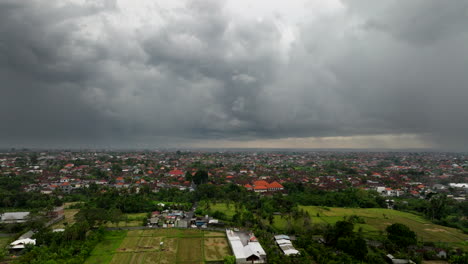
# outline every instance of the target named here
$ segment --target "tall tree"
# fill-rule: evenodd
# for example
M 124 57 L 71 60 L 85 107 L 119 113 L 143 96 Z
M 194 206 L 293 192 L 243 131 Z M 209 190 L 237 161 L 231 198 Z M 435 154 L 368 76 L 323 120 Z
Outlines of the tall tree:
M 198 170 L 195 174 L 193 178 L 193 182 L 197 185 L 203 184 L 208 182 L 208 173 L 206 171 L 202 170 Z
M 413 231 L 407 226 L 403 224 L 399 223 L 396 223 L 391 225 L 386 228 L 387 233 L 387 237 L 390 241 L 396 245 L 401 248 L 406 248 L 411 245 L 417 244 L 417 240 L 416 233 Z

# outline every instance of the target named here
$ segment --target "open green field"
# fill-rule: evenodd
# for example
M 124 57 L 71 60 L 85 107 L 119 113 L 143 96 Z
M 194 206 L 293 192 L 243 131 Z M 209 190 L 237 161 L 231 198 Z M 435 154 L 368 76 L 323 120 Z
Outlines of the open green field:
M 67 225 L 71 225 L 75 223 L 75 221 L 74 217 L 77 212 L 78 214 L 79 209 L 65 209 L 64 212 L 65 219 L 60 221 L 53 225 L 52 224 L 52 229 L 57 229 L 66 228 L 65 223 L 67 223 Z
M 126 214 L 121 218 L 126 220 L 119 221 L 118 223 L 112 223 L 110 222 L 106 223 L 107 228 L 108 227 L 133 227 L 142 226 L 143 224 L 143 220 L 147 220 L 147 213 L 135 213 L 131 214 Z
M 108 231 L 105 236 L 103 241 L 96 246 L 91 253 L 91 256 L 86 260 L 85 264 L 126 264 L 135 263 L 158 264 L 165 264 L 178 263 L 182 264 L 197 263 L 205 263 L 205 261 L 222 261 L 225 255 L 232 254 L 224 233 L 203 231 L 195 229 L 143 229 L 145 230 L 113 231 Z M 162 246 L 159 244 L 163 242 Z
M 369 237 L 381 237 L 386 227 L 394 223 L 401 223 L 406 225 L 412 230 L 416 232 L 419 240 L 426 241 L 451 243 L 465 248 L 468 247 L 468 235 L 462 233 L 460 230 L 433 224 L 427 220 L 417 215 L 409 213 L 394 210 L 377 208 L 339 208 L 310 206 L 300 206 L 300 208 L 308 212 L 311 217 L 312 224 L 333 224 L 338 221 L 343 220 L 345 216 L 357 215 L 366 222 L 362 224 L 356 224 L 356 229 L 362 228 L 365 235 Z M 287 219 L 280 216 L 275 216 L 273 226 L 280 230 L 284 230 L 287 225 Z M 303 219 L 295 219 L 290 223 L 298 228 L 303 225 Z
M 208 214 L 211 215 L 215 212 L 217 211 L 221 212 L 225 214 L 230 221 L 232 218 L 236 213 L 236 208 L 234 203 L 215 202 L 217 203 L 209 202 L 208 207 L 206 201 L 201 201 L 198 207 L 204 211 L 204 214 Z M 244 211 L 246 209 L 242 206 L 237 210 Z

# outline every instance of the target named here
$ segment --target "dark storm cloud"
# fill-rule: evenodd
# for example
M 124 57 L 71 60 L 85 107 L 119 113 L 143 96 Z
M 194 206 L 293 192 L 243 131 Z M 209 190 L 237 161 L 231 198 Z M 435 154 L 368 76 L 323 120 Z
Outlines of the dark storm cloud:
M 91 1 L 71 3 L 65 1 L 0 1 L 0 79 L 2 83 L 0 102 L 0 118 L 3 124 L 0 133 L 1 145 L 74 146 L 152 146 L 188 143 L 198 139 L 247 139 L 301 137 L 322 137 L 391 134 L 417 134 L 438 147 L 463 149 L 462 143 L 468 143 L 467 104 L 468 93 L 466 71 L 468 64 L 468 35 L 464 26 L 467 19 L 467 4 L 463 1 L 391 1 L 378 5 L 365 1 L 344 1 L 344 6 L 332 12 L 310 12 L 310 18 L 292 22 L 288 16 L 280 13 L 261 17 L 236 15 L 220 1 L 190 1 L 181 7 L 169 8 L 159 6 L 146 13 L 132 13 L 130 9 L 112 1 L 96 4 Z

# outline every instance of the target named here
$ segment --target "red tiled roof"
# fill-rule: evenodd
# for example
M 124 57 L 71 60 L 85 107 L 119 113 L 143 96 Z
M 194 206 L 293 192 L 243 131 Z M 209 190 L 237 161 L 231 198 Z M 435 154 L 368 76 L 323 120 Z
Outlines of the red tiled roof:
M 247 184 L 243 186 L 246 188 L 254 188 L 249 184 Z
M 169 172 L 169 174 L 174 175 L 183 175 L 183 172 L 180 170 L 173 170 Z
M 252 184 L 255 186 L 267 186 L 268 184 L 269 183 L 263 180 L 258 180 L 260 181 L 256 181 Z
M 277 182 L 275 181 L 273 182 L 272 183 L 267 185 L 268 188 L 283 188 L 283 186 Z
M 263 185 L 259 186 L 255 186 L 254 189 L 257 190 L 265 190 L 269 189 L 265 186 L 261 186 Z

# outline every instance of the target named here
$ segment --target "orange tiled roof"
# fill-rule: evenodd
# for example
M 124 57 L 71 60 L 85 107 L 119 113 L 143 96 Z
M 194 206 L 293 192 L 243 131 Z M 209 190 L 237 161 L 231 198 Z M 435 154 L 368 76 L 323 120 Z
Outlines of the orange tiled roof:
M 258 180 L 260 181 L 256 181 L 252 184 L 255 186 L 267 186 L 268 184 L 269 183 L 263 180 Z
M 272 183 L 267 185 L 268 188 L 283 188 L 283 186 L 277 182 L 275 181 L 273 182 Z

